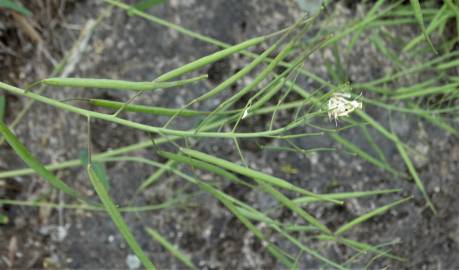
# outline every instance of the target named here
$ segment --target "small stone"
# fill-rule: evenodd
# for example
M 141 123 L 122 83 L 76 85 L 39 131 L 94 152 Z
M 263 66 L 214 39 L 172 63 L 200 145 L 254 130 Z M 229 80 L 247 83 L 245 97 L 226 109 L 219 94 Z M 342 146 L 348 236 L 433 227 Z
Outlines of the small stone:
M 108 237 L 108 241 L 109 243 L 113 243 L 115 238 L 114 237 L 113 235 L 109 235 Z
M 126 263 L 129 269 L 136 269 L 140 268 L 141 264 L 141 263 L 137 256 L 133 254 L 129 254 L 126 259 Z
M 429 163 L 429 155 L 428 157 L 429 149 L 429 145 L 426 143 L 419 143 L 415 145 L 414 149 L 408 149 L 408 151 L 411 157 L 416 168 L 421 168 L 425 166 Z

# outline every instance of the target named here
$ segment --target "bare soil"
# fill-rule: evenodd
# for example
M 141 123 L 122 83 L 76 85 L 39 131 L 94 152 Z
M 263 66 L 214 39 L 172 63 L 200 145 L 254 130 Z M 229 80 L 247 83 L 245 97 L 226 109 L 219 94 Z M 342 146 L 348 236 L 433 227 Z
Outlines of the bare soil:
M 417 155 L 416 166 L 438 211 L 437 215 L 432 214 L 413 182 L 397 179 L 347 152 L 326 136 L 306 137 L 295 141 L 301 148 L 337 147 L 337 151 L 305 155 L 259 149 L 258 144 L 276 146 L 275 140 L 251 140 L 241 142 L 241 148 L 250 167 L 283 177 L 296 184 L 321 193 L 399 188 L 404 195 L 415 194 L 413 200 L 363 224 L 349 233 L 350 238 L 376 244 L 394 240 L 401 240 L 392 249 L 393 253 L 406 258 L 404 263 L 378 257 L 369 268 L 376 269 L 459 269 L 459 183 L 457 175 L 459 164 L 459 139 L 438 129 L 423 121 L 370 107 L 367 112 L 385 125 L 391 120 L 398 135 L 411 147 L 423 146 L 424 153 Z M 193 263 L 203 269 L 282 269 L 253 235 L 214 198 L 170 174 L 166 174 L 154 187 L 140 195 L 135 193 L 138 186 L 155 171 L 149 166 L 133 163 L 107 163 L 110 180 L 110 193 L 119 205 L 157 204 L 168 200 L 182 190 L 186 194 L 199 193 L 186 201 L 185 206 L 125 215 L 126 220 L 141 245 L 160 269 L 184 269 L 183 265 L 145 234 L 144 226 L 153 227 L 192 258 Z M 3 205 L 0 210 L 9 217 L 10 223 L 0 226 L 0 269 L 125 269 L 127 257 L 131 252 L 106 213 Z M 131 80 L 151 80 L 160 74 L 217 50 L 214 46 L 190 38 L 114 8 L 96 29 L 70 76 L 126 79 Z M 21 86 L 50 75 L 53 64 L 61 59 L 75 41 L 87 20 L 96 18 L 106 5 L 98 1 L 70 1 L 60 6 L 57 1 L 38 1 L 34 6 L 28 6 L 34 13 L 30 21 L 43 40 L 41 45 L 22 29 L 7 11 L 0 13 L 0 42 L 14 52 L 0 51 L 0 80 Z M 155 15 L 193 30 L 229 43 L 237 43 L 251 37 L 272 32 L 290 25 L 301 14 L 294 1 L 173 0 L 149 10 Z M 15 131 L 28 148 L 45 163 L 57 162 L 76 158 L 87 145 L 86 119 L 36 102 Z M 244 57 L 235 56 L 208 67 L 210 81 L 181 89 L 162 91 L 142 96 L 138 103 L 179 107 L 239 70 L 249 61 Z M 320 204 L 308 206 L 307 210 L 333 228 L 354 217 L 399 198 L 400 193 L 351 201 L 340 207 Z M 0 179 L 0 197 L 19 200 L 45 199 L 49 202 L 72 202 L 68 198 L 56 192 L 36 176 Z M 92 126 L 94 152 L 101 152 L 149 139 L 151 135 L 102 121 L 93 121 Z M 364 43 L 356 48 L 347 64 L 352 81 L 365 81 L 383 76 L 386 60 L 377 55 L 371 45 Z M 127 100 L 129 96 L 125 92 L 66 89 L 60 90 L 49 88 L 43 94 L 59 99 L 88 97 Z M 261 209 L 277 207 L 277 202 L 263 193 L 227 183 L 223 187 L 224 191 Z M 208 139 L 191 141 L 195 148 L 235 161 L 240 159 L 232 141 Z M 95 197 L 86 174 L 82 167 L 58 172 L 59 176 L 82 192 Z M 0 148 L 0 170 L 8 170 L 25 166 L 9 147 L 4 144 Z M 395 147 L 375 132 L 370 131 L 393 165 L 405 170 Z M 325 255 L 341 261 L 350 255 L 346 247 L 311 243 Z M 6 123 L 11 122 L 28 100 L 7 94 Z M 168 118 L 126 113 L 129 119 L 153 125 L 163 125 Z M 305 66 L 315 73 L 324 74 L 323 63 L 328 53 L 317 53 Z M 374 151 L 358 131 L 352 129 L 341 134 L 368 151 Z M 342 21 L 351 18 L 359 7 L 338 4 Z M 316 260 L 304 254 L 299 262 L 302 269 L 320 268 Z M 242 124 L 241 129 L 267 125 L 268 118 L 258 117 Z M 287 210 L 279 210 L 274 213 L 281 220 L 295 222 L 300 219 Z M 152 148 L 135 154 L 164 162 Z M 200 105 L 202 109 L 211 109 L 221 101 L 224 95 Z M 191 128 L 196 121 L 175 123 L 176 128 Z M 277 119 L 281 122 L 290 119 L 289 113 L 281 113 Z M 212 175 L 195 171 L 202 179 L 214 179 Z M 279 244 L 287 250 L 298 251 L 279 239 Z M 58 226 L 65 229 L 66 234 L 59 237 Z M 312 82 L 304 81 L 305 87 L 315 88 Z

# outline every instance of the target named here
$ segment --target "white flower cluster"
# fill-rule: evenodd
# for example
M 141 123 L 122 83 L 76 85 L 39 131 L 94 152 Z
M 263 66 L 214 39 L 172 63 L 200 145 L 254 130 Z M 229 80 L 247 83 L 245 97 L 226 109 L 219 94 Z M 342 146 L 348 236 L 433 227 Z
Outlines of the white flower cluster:
M 328 102 L 328 115 L 331 121 L 333 117 L 337 126 L 337 118 L 347 116 L 355 110 L 358 109 L 362 109 L 362 102 L 355 100 L 349 100 L 351 97 L 350 93 L 334 93 L 330 98 Z

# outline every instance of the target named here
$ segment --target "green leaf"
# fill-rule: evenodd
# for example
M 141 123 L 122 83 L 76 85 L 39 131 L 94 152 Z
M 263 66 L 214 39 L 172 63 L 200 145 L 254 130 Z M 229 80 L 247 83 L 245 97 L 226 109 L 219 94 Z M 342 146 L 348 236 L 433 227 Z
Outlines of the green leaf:
M 1 7 L 16 11 L 26 16 L 31 16 L 32 14 L 32 12 L 26 8 L 20 3 L 15 1 L 7 0 L 0 0 L 0 9 Z
M 0 213 L 0 225 L 5 225 L 9 223 L 9 217 L 7 215 Z

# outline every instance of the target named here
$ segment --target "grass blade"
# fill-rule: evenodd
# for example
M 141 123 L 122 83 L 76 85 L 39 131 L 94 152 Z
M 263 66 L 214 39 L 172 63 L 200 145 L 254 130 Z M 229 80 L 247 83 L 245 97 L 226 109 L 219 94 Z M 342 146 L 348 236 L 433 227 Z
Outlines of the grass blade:
M 317 228 L 314 226 L 303 226 L 299 225 L 287 226 L 287 228 L 280 228 L 286 226 L 278 221 L 273 220 L 264 214 L 249 206 L 245 205 L 237 208 L 243 215 L 251 219 L 266 223 L 267 224 L 277 231 L 291 242 L 302 250 L 321 261 L 337 269 L 346 269 L 337 263 L 330 260 L 323 256 L 318 252 L 304 245 L 296 238 L 287 233 L 288 230 L 293 231 L 301 231 L 299 230 L 308 231 L 317 231 Z M 235 202 L 239 204 L 239 201 Z
M 191 269 L 198 269 L 192 262 L 189 257 L 184 254 L 177 248 L 159 233 L 155 230 L 151 228 L 145 228 L 145 229 L 150 236 L 155 240 L 159 242 L 163 247 L 178 259 L 186 266 Z
M 40 95 L 31 92 L 27 92 L 22 89 L 0 82 L 0 88 L 15 94 L 28 97 L 61 109 L 82 115 L 88 117 L 95 118 L 127 126 L 133 128 L 161 135 L 169 135 L 185 137 L 202 137 L 225 138 L 238 138 L 271 137 L 287 131 L 300 125 L 302 122 L 297 121 L 296 123 L 274 130 L 255 132 L 199 132 L 196 130 L 192 130 L 184 131 L 153 126 L 115 117 L 115 116 L 84 109 Z M 308 117 L 313 117 L 311 113 Z M 201 129 L 205 129 L 202 126 Z
M 88 164 L 87 169 L 88 174 L 91 182 L 95 190 L 108 213 L 118 229 L 128 244 L 139 259 L 142 262 L 146 269 L 156 269 L 154 265 L 146 255 L 135 239 L 121 215 L 119 211 L 114 203 L 108 194 L 102 182 L 94 170 L 92 164 Z
M 332 199 L 341 200 L 363 197 L 378 195 L 390 193 L 398 192 L 402 191 L 399 189 L 388 189 L 384 190 L 364 191 L 345 192 L 343 193 L 326 194 L 322 194 L 323 197 L 332 198 Z M 315 202 L 318 200 L 316 198 L 308 197 L 302 197 L 300 198 L 295 199 L 292 201 L 298 204 L 303 205 L 310 203 Z
M 158 154 L 169 159 L 185 164 L 189 165 L 195 168 L 203 169 L 221 176 L 235 183 L 251 187 L 253 188 L 253 186 L 247 183 L 240 179 L 235 175 L 219 167 L 200 160 L 194 159 L 184 155 L 175 154 L 170 152 L 159 151 Z
M 43 207 L 55 209 L 70 209 L 82 211 L 100 211 L 106 212 L 105 208 L 102 206 L 91 205 L 83 203 L 79 204 L 70 204 L 50 203 L 45 201 L 37 200 L 26 201 L 14 200 L 10 200 L 0 199 L 0 204 L 33 207 Z M 169 208 L 184 202 L 182 198 L 173 198 L 163 203 L 141 206 L 135 206 L 123 207 L 117 208 L 121 212 L 139 212 L 160 210 Z
M 93 168 L 98 177 L 101 181 L 108 192 L 110 187 L 107 174 L 106 169 L 103 163 L 97 161 L 93 161 Z M 87 149 L 83 149 L 85 150 L 80 151 L 80 159 L 83 166 L 86 167 L 90 162 L 90 157 L 89 153 Z
M 390 164 L 388 163 L 384 153 L 380 146 L 376 143 L 372 136 L 365 125 L 361 125 L 360 128 L 362 132 L 362 133 L 367 140 L 369 144 L 382 162 L 383 162 L 388 166 L 390 166 Z
M 285 252 L 272 243 L 269 239 L 266 238 L 261 230 L 257 227 L 252 224 L 249 219 L 242 214 L 238 209 L 221 191 L 217 190 L 210 185 L 200 182 L 197 184 L 204 190 L 210 193 L 229 209 L 234 216 L 243 224 L 259 239 L 267 244 L 266 249 L 276 258 L 286 266 L 289 267 L 293 264 L 291 259 L 286 256 Z
M 398 205 L 411 199 L 412 199 L 412 197 L 408 197 L 384 206 L 380 207 L 360 216 L 353 220 L 343 225 L 336 230 L 335 235 L 340 235 L 356 226 L 357 225 L 362 223 L 374 217 L 375 216 L 382 214 L 391 208 L 392 208 Z
M 428 35 L 434 31 L 435 29 L 443 27 L 448 19 L 451 15 L 447 7 L 448 6 L 444 4 L 442 8 L 438 11 L 436 13 L 431 22 L 425 30 L 425 33 Z M 422 33 L 422 34 L 416 37 L 406 44 L 402 50 L 403 52 L 407 52 L 412 49 L 425 39 L 424 33 Z
M 333 269 L 338 269 L 343 270 L 348 268 L 342 266 L 337 263 L 330 260 L 322 255 L 316 251 L 304 245 L 296 238 L 285 232 L 276 226 L 274 228 L 291 242 L 298 247 L 303 251 L 317 258 L 327 264 L 333 267 Z
M 182 147 L 181 152 L 192 157 L 220 166 L 228 170 L 256 179 L 260 180 L 265 182 L 288 190 L 295 191 L 299 193 L 313 197 L 323 201 L 327 201 L 336 203 L 341 204 L 341 202 L 336 200 L 331 199 L 327 199 L 322 196 L 298 187 L 289 183 L 288 181 L 260 172 L 251 169 L 213 156 L 208 155 L 204 153 L 195 150 L 183 148 Z
M 437 52 L 433 45 L 431 40 L 426 30 L 424 23 L 423 15 L 422 13 L 421 6 L 418 0 L 410 0 L 411 5 L 413 9 L 415 16 L 420 26 L 426 40 L 434 53 L 437 54 Z
M 157 115 L 166 116 L 173 116 L 175 115 L 185 117 L 189 117 L 200 116 L 205 115 L 211 112 L 206 112 L 193 110 L 183 109 L 175 109 L 163 107 L 148 106 L 144 105 L 130 104 L 124 107 L 124 111 L 142 113 Z M 97 106 L 107 108 L 116 109 L 120 109 L 126 103 L 114 101 L 101 99 L 89 99 L 89 104 Z
M 234 203 L 237 203 L 247 208 L 251 208 L 234 198 L 214 188 L 214 187 L 199 180 L 174 168 L 166 168 L 163 164 L 149 160 L 144 158 L 136 157 L 120 157 L 118 158 L 112 158 L 109 160 L 116 161 L 132 161 L 144 163 L 157 167 L 161 168 L 165 168 L 168 170 L 193 184 L 197 185 L 203 190 L 211 194 L 226 206 L 241 222 L 243 224 L 260 240 L 264 242 L 268 243 L 267 250 L 276 258 L 286 266 L 291 266 L 291 260 L 287 254 L 282 250 L 270 242 L 270 240 L 264 236 L 260 229 L 259 229 L 251 223 L 249 219 L 245 217 L 242 213 L 240 213 Z
M 4 0 L 0 1 L 0 7 L 3 8 L 10 9 L 22 14 L 23 15 L 27 16 L 31 16 L 32 14 L 32 12 L 21 4 L 16 1 L 8 0 Z
M 6 110 L 6 101 L 5 97 L 1 92 L 0 94 L 0 122 L 4 122 L 4 118 Z
M 262 188 L 266 192 L 270 194 L 274 197 L 280 202 L 297 214 L 303 219 L 308 222 L 312 225 L 315 226 L 323 232 L 327 234 L 331 234 L 331 231 L 317 219 L 305 211 L 286 196 L 276 189 L 271 186 L 271 185 L 264 182 L 255 178 L 254 179 Z
M 396 141 L 396 145 L 399 152 L 407 167 L 410 174 L 415 182 L 416 185 L 421 192 L 427 203 L 427 204 L 434 214 L 436 214 L 436 210 L 430 199 L 418 174 L 407 153 L 405 148 L 401 142 L 400 141 Z
M 348 140 L 336 133 L 329 133 L 330 137 L 331 137 L 349 151 L 359 156 L 363 159 L 372 164 L 378 167 L 388 171 L 396 175 L 397 175 L 401 174 L 386 163 L 378 159 L 374 158 L 374 157 L 363 150 L 356 145 L 352 143 Z
M 103 79 L 83 78 L 48 78 L 40 81 L 41 83 L 52 86 L 67 87 L 94 88 L 108 89 L 127 90 L 144 91 L 178 87 L 197 82 L 208 78 L 208 75 L 201 75 L 188 79 L 180 80 L 176 81 L 160 82 L 136 82 L 120 80 Z
M 44 166 L 39 160 L 35 158 L 3 122 L 0 120 L 0 132 L 16 153 L 25 163 L 39 175 L 42 177 L 53 186 L 71 196 L 80 199 L 84 199 L 79 193 L 53 174 L 48 170 Z
M 395 133 L 389 131 L 367 114 L 359 109 L 357 113 L 360 117 L 366 121 L 378 131 L 387 138 L 392 141 L 396 146 L 410 174 L 413 178 L 417 187 L 420 190 L 428 205 L 435 214 L 436 212 L 435 208 L 431 202 L 429 197 L 425 190 L 424 185 L 421 180 L 409 157 L 403 144 Z
M 399 257 L 384 251 L 383 251 L 376 247 L 372 245 L 360 242 L 350 239 L 342 237 L 336 238 L 332 236 L 326 235 L 320 235 L 317 238 L 320 240 L 335 241 L 337 239 L 342 243 L 359 251 L 360 252 L 365 252 L 369 251 L 376 254 L 393 259 L 400 261 L 404 261 L 404 258 Z
M 287 181 L 265 174 L 261 173 L 233 163 L 211 156 L 205 154 L 194 150 L 188 149 L 181 149 L 182 152 L 193 157 L 221 166 L 225 168 L 247 176 L 252 178 L 261 186 L 263 190 L 270 194 L 283 204 L 299 215 L 301 217 L 308 222 L 321 230 L 326 233 L 331 233 L 329 229 L 319 221 L 302 209 L 296 204 L 276 189 L 269 185 L 274 183 L 278 185 L 281 183 L 285 183 L 281 185 L 285 187 Z M 309 191 L 307 195 L 316 197 L 319 199 L 324 199 L 319 195 L 317 195 Z M 295 186 L 290 185 L 291 189 L 293 186 L 296 190 L 300 189 Z M 329 199 L 329 201 L 335 201 L 337 200 Z
M 138 189 L 137 192 L 140 192 L 144 190 L 148 187 L 150 186 L 158 180 L 160 176 L 164 174 L 169 168 L 173 168 L 175 166 L 176 162 L 172 160 L 168 160 L 164 165 L 164 167 L 158 168 L 148 179 L 144 181 Z
M 134 6 L 133 7 L 139 10 L 146 10 L 154 6 L 162 3 L 166 1 L 164 0 L 144 0 L 134 4 Z
M 446 84 L 439 86 L 430 87 L 421 89 L 416 89 L 408 91 L 397 91 L 393 98 L 398 100 L 410 98 L 419 97 L 430 95 L 439 94 L 445 94 L 457 91 L 458 83 L 452 83 L 450 84 Z

